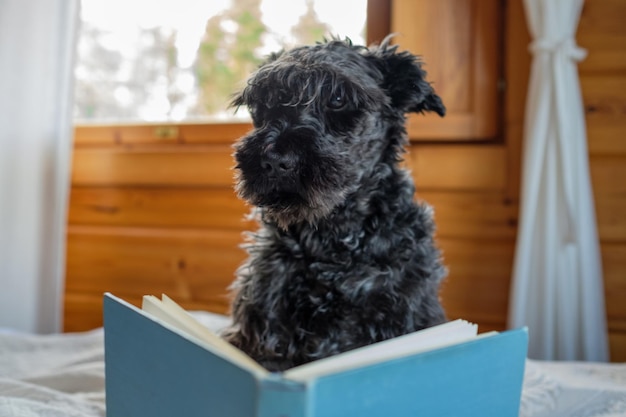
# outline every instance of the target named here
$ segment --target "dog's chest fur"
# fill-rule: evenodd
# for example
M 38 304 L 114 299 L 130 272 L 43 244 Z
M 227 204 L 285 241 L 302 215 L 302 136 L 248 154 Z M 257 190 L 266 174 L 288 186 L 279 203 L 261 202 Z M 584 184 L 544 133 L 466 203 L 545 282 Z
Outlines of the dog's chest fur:
M 315 225 L 302 223 L 285 228 L 266 226 L 258 231 L 248 248 L 251 256 L 239 270 L 237 283 L 238 301 L 235 306 L 235 316 L 248 318 L 240 321 L 242 333 L 235 343 L 270 369 L 283 369 L 427 327 L 443 321 L 443 313 L 436 297 L 439 282 L 445 273 L 432 239 L 433 225 L 429 208 L 412 202 L 411 184 L 402 171 L 393 173 L 387 190 L 372 199 L 368 190 L 357 193 L 343 206 Z

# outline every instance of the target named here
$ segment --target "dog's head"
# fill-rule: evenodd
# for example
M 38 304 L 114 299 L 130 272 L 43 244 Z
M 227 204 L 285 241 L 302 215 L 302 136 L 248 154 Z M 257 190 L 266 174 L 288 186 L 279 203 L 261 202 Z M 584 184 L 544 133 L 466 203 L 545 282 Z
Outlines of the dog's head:
M 263 209 L 265 217 L 283 227 L 303 221 L 312 223 L 332 212 L 369 177 L 373 176 L 379 164 L 397 164 L 405 138 L 404 122 L 406 113 L 433 111 L 443 116 L 446 109 L 425 78 L 425 73 L 417 57 L 407 52 L 399 52 L 385 40 L 381 45 L 369 48 L 354 45 L 349 41 L 333 39 L 313 46 L 304 46 L 271 55 L 249 79 L 247 85 L 233 100 L 233 106 L 248 106 L 255 128 L 236 143 L 235 148 L 238 193 L 244 200 Z

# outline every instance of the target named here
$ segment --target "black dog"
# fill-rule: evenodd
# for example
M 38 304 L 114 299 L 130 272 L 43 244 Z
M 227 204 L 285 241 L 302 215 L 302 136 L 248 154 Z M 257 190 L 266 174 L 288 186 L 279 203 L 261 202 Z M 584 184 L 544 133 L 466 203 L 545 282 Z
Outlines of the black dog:
M 407 112 L 433 111 L 443 116 L 446 110 L 426 79 L 418 58 L 407 52 L 400 52 L 386 40 L 370 48 L 335 39 L 274 54 L 253 75 L 232 104 L 249 108 L 255 129 L 237 142 L 235 149 L 238 195 L 256 207 L 261 226 L 246 247 L 250 258 L 240 268 L 233 288 L 235 295 L 232 307 L 234 324 L 223 336 L 273 372 L 444 322 L 445 318 L 437 293 L 445 271 L 433 239 L 434 226 L 430 207 L 414 202 L 414 184 L 409 174 L 399 166 L 406 142 L 405 119 Z

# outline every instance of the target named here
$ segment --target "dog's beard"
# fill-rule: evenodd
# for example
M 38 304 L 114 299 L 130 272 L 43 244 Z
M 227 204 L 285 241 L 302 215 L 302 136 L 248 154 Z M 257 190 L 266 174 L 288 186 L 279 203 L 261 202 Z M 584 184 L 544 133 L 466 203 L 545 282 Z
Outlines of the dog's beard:
M 239 196 L 253 205 L 262 209 L 264 220 L 276 223 L 280 228 L 287 229 L 290 225 L 304 222 L 314 225 L 321 219 L 329 215 L 334 209 L 345 201 L 347 190 L 338 190 L 325 192 L 312 190 L 304 194 L 277 192 L 260 193 L 249 188 L 245 180 L 240 180 L 236 187 Z

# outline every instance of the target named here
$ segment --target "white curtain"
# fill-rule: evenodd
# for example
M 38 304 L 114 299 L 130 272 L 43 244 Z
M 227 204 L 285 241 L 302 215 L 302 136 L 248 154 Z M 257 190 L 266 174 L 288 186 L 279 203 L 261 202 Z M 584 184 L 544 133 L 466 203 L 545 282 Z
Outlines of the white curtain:
M 43 333 L 59 331 L 61 327 L 62 295 L 64 278 L 65 228 L 72 140 L 72 111 L 73 69 L 79 5 L 78 0 L 0 0 L 0 327 Z
M 576 63 L 586 57 L 586 51 L 575 45 L 575 34 L 584 0 L 524 0 L 527 20 L 533 41 L 530 47 L 533 57 L 525 115 L 520 218 L 511 292 L 509 318 L 509 327 L 529 326 L 529 357 L 536 359 L 606 361 L 608 356 L 602 270 L 592 191 L 589 172 L 585 122 Z

